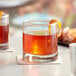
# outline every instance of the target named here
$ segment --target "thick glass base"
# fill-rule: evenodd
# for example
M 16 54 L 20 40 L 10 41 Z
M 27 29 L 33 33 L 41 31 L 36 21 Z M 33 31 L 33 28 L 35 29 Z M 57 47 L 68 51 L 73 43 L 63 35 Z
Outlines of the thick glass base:
M 9 48 L 9 44 L 7 43 L 3 44 L 0 44 L 0 50 L 5 50 Z
M 37 55 L 29 54 L 25 53 L 27 54 L 23 54 L 23 60 L 29 62 L 36 62 L 34 63 L 38 62 L 36 63 L 41 62 L 51 62 L 56 60 L 58 55 L 58 53 L 56 53 L 49 55 Z

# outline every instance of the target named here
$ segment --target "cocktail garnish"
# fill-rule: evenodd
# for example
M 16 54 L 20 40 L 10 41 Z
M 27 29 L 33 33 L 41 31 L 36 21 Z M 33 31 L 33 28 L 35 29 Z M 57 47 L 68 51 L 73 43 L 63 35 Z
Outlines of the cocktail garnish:
M 49 30 L 49 34 L 51 34 L 51 24 L 56 23 L 57 23 L 58 26 L 59 24 L 59 29 L 61 29 L 61 22 L 55 19 L 52 19 L 49 23 L 49 28 L 48 26 Z M 56 27 L 57 27 L 57 26 L 56 25 Z

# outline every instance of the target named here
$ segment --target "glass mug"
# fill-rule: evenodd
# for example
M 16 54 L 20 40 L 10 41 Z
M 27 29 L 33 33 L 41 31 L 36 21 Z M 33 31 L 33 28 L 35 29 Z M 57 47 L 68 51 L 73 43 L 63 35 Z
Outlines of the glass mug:
M 52 61 L 56 60 L 58 55 L 57 42 L 57 29 L 58 31 L 57 26 L 57 22 L 55 22 L 49 25 L 49 21 L 31 21 L 27 22 L 24 22 L 23 25 L 23 58 L 25 61 L 32 62 L 45 62 Z

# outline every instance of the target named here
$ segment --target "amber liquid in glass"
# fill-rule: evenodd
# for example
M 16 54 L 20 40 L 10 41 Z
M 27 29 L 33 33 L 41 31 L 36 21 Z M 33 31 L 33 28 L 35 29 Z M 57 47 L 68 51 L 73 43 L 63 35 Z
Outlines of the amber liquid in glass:
M 50 34 L 46 31 L 30 31 L 26 33 L 23 33 L 23 51 L 24 55 L 25 53 L 37 55 L 49 55 L 53 54 L 57 52 L 57 35 L 56 34 L 52 35 L 48 35 Z
M 1 26 L 0 24 L 0 45 L 3 44 L 9 43 L 8 42 L 8 37 L 9 29 L 9 25 Z M 9 46 L 5 45 L 7 46 L 0 46 L 0 48 L 7 48 Z

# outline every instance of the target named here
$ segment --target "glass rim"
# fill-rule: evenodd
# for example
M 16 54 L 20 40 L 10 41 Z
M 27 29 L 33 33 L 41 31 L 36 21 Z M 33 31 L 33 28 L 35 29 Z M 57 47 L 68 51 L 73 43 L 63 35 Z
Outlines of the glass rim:
M 38 26 L 36 25 L 41 26 L 49 26 L 49 24 L 50 20 L 33 20 L 29 21 L 23 21 L 23 26 L 28 26 L 26 25 L 31 26 Z M 45 23 L 34 23 L 36 22 L 47 22 Z M 54 23 L 50 24 L 52 25 L 58 23 L 56 22 Z
M 68 47 L 76 47 L 76 43 L 72 43 L 68 45 L 70 46 Z
M 2 18 L 5 18 L 10 16 L 6 13 L 3 13 Z
M 36 25 L 41 25 L 39 26 L 44 25 L 49 25 L 49 21 L 51 20 L 33 20 L 29 21 L 23 21 L 23 26 L 28 25 L 30 26 L 33 25 L 35 26 Z M 44 24 L 40 23 L 35 23 L 38 22 L 45 22 L 47 23 L 42 23 Z M 31 24 L 31 25 L 30 25 L 30 24 Z

